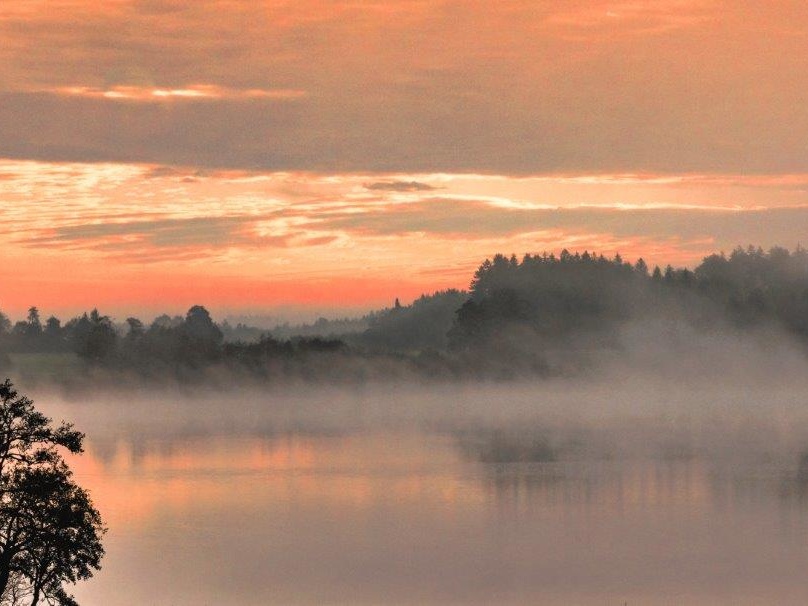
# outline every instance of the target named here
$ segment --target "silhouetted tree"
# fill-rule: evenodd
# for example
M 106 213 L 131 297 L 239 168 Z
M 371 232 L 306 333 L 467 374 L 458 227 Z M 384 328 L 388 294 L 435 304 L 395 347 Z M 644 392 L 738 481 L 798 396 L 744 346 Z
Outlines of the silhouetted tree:
M 44 330 L 44 333 L 48 336 L 54 339 L 58 339 L 61 335 L 61 323 L 59 319 L 54 316 L 50 316 L 47 320 Z
M 73 481 L 72 474 L 60 453 L 60 448 L 76 454 L 82 452 L 83 435 L 67 423 L 53 427 L 51 420 L 34 409 L 32 401 L 16 392 L 9 380 L 0 384 L 0 594 L 7 598 L 11 592 L 17 597 L 25 593 L 33 606 L 41 601 L 67 606 L 76 603 L 62 585 L 88 578 L 98 569 L 104 552 L 101 541 L 104 530 L 99 513 L 94 507 L 87 493 Z
M 43 332 L 43 341 L 42 348 L 48 351 L 64 351 L 65 342 L 62 328 L 60 320 L 54 316 L 50 316 L 47 320 Z
M 97 309 L 93 309 L 89 314 L 85 313 L 81 316 L 73 319 L 66 325 L 65 330 L 73 350 L 80 356 L 92 362 L 110 361 L 116 349 L 117 334 L 110 318 L 99 313 Z
M 183 327 L 185 334 L 197 342 L 216 345 L 220 344 L 223 338 L 221 330 L 216 326 L 207 310 L 202 305 L 195 305 L 188 310 Z
M 208 311 L 202 305 L 195 305 L 188 310 L 184 323 L 179 329 L 181 340 L 181 359 L 193 366 L 201 364 L 217 359 L 221 352 L 221 345 L 223 341 L 223 334 L 213 321 Z
M 42 332 L 42 326 L 39 313 L 38 308 L 33 306 L 28 310 L 27 325 L 27 335 L 30 337 L 38 337 Z
M 139 319 L 132 317 L 128 317 L 126 321 L 128 327 L 128 331 L 126 337 L 130 340 L 137 340 L 143 337 L 145 333 L 145 329 L 143 323 Z
M 154 319 L 150 327 L 156 329 L 171 329 L 180 327 L 184 321 L 181 316 L 176 316 L 172 317 L 166 314 L 162 314 Z
M 640 257 L 635 264 L 634 268 L 636 272 L 642 276 L 648 276 L 648 267 L 645 261 Z

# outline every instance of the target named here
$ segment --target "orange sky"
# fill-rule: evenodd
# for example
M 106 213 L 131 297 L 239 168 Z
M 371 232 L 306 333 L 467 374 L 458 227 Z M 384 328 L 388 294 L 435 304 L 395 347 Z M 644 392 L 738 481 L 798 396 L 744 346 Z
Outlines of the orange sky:
M 116 316 L 180 311 L 201 302 L 218 314 L 295 306 L 323 310 L 370 308 L 446 286 L 465 287 L 475 266 L 490 254 L 584 248 L 662 263 L 694 264 L 706 253 L 743 243 L 796 246 L 808 232 L 808 5 L 799 1 L 748 2 L 715 0 L 447 2 L 437 0 L 355 1 L 115 0 L 8 0 L 0 5 L 0 216 L 6 242 L 0 254 L 0 309 L 18 318 L 31 304 L 61 316 L 95 306 Z

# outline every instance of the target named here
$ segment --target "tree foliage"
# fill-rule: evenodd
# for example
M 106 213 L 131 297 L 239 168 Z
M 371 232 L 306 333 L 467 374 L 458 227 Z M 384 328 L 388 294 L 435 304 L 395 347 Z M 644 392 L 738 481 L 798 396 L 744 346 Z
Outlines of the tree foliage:
M 565 338 L 572 334 L 587 331 L 598 332 L 619 320 L 628 317 L 642 301 L 639 282 L 648 278 L 641 264 L 637 270 L 619 257 L 611 259 L 586 253 L 573 255 L 564 249 L 559 257 L 526 255 L 520 263 L 515 256 L 496 255 L 491 261 L 487 260 L 477 269 L 471 284 L 470 298 L 458 310 L 456 319 L 449 333 L 449 345 L 455 352 L 483 346 L 501 350 L 514 335 L 521 341 L 531 334 L 546 340 Z
M 397 298 L 392 308 L 383 310 L 370 318 L 368 329 L 352 340 L 355 344 L 377 351 L 403 351 L 442 350 L 446 348 L 446 334 L 453 321 L 456 311 L 467 298 L 467 293 L 454 289 L 448 289 L 419 297 L 411 305 L 402 306 Z
M 104 530 L 99 512 L 94 507 L 86 491 L 76 484 L 60 452 L 81 453 L 84 436 L 69 424 L 63 423 L 54 427 L 50 419 L 35 409 L 31 400 L 18 394 L 7 379 L 0 386 L 0 594 L 5 603 L 34 605 L 41 603 L 68 606 L 76 603 L 65 589 L 65 584 L 89 578 L 98 569 L 104 552 L 101 541 Z

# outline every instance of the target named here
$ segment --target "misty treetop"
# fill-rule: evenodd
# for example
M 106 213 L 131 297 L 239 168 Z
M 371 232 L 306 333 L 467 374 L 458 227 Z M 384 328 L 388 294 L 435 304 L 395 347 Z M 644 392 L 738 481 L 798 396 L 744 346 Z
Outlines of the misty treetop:
M 508 291 L 548 315 L 570 314 L 580 319 L 590 315 L 612 314 L 618 317 L 624 317 L 651 303 L 658 303 L 686 292 L 691 292 L 726 306 L 726 311 L 740 311 L 747 307 L 758 309 L 772 317 L 781 319 L 788 306 L 795 304 L 808 292 L 808 254 L 800 247 L 794 253 L 782 248 L 773 248 L 768 253 L 759 248 L 750 247 L 746 249 L 738 247 L 728 257 L 722 253 L 709 256 L 693 271 L 668 267 L 663 270 L 657 267 L 651 273 L 641 258 L 633 266 L 618 255 L 611 259 L 585 252 L 572 254 L 565 250 L 559 255 L 525 256 L 520 263 L 515 256 L 508 258 L 498 254 L 492 261 L 486 260 L 476 272 L 471 285 L 471 302 L 481 303 Z M 659 286 L 674 287 L 669 291 L 659 290 Z
M 733 321 L 743 325 L 752 325 L 771 320 L 777 321 L 790 331 L 804 338 L 808 337 L 808 251 L 800 246 L 793 252 L 777 247 L 767 252 L 751 246 L 747 249 L 736 248 L 730 256 L 714 255 L 707 257 L 695 271 L 694 279 L 699 292 L 722 306 Z
M 468 293 L 454 288 L 419 297 L 410 305 L 404 306 L 396 299 L 393 307 L 376 314 L 369 319 L 369 326 L 360 337 L 353 340 L 358 344 L 379 351 L 404 351 L 445 350 L 447 345 L 447 330 L 454 320 L 457 311 L 468 297 Z
M 53 315 L 43 322 L 37 307 L 30 307 L 26 319 L 14 323 L 0 313 L 0 363 L 10 364 L 9 355 L 28 353 L 74 353 L 88 366 L 150 374 L 199 372 L 215 367 L 265 376 L 293 373 L 309 378 L 323 372 L 331 377 L 346 373 L 361 378 L 374 368 L 384 375 L 402 364 L 419 373 L 457 376 L 492 368 L 548 372 L 550 351 L 572 357 L 581 352 L 619 347 L 619 328 L 632 320 L 647 319 L 660 322 L 675 318 L 704 330 L 748 329 L 758 326 L 778 326 L 801 341 L 808 341 L 808 251 L 799 247 L 793 252 L 779 247 L 766 251 L 752 246 L 706 257 L 696 269 L 650 268 L 641 258 L 632 264 L 617 255 L 611 259 L 590 252 L 513 256 L 496 255 L 482 263 L 472 277 L 469 292 L 449 289 L 422 296 L 407 306 L 397 301 L 390 307 L 357 319 L 325 320 L 297 327 L 285 325 L 273 331 L 216 323 L 203 305 L 192 306 L 184 316 L 159 316 L 148 326 L 135 317 L 118 324 L 95 309 L 63 323 Z
M 528 369 L 546 370 L 548 351 L 585 352 L 618 346 L 619 330 L 626 322 L 643 319 L 660 326 L 674 318 L 689 323 L 703 332 L 776 326 L 804 341 L 808 336 L 808 253 L 799 247 L 793 252 L 778 247 L 767 252 L 752 246 L 733 250 L 730 255 L 720 254 L 709 255 L 695 270 L 656 267 L 652 272 L 641 258 L 633 266 L 618 255 L 611 259 L 586 252 L 573 254 L 565 250 L 559 255 L 527 255 L 520 261 L 514 256 L 497 255 L 480 266 L 472 279 L 469 299 L 462 305 L 449 332 L 449 349 L 472 360 L 484 357 L 490 364 L 505 359 L 509 365 L 520 364 Z
M 533 328 L 547 336 L 561 335 L 575 329 L 597 330 L 604 322 L 629 317 L 632 308 L 639 303 L 638 274 L 642 273 L 642 263 L 636 270 L 618 256 L 613 260 L 587 253 L 572 255 L 565 249 L 557 259 L 554 255 L 526 255 L 520 263 L 515 256 L 496 255 L 492 260 L 486 260 L 475 273 L 470 287 L 470 298 L 460 308 L 449 334 L 449 343 L 453 350 L 463 349 L 481 340 L 496 338 L 497 333 L 514 324 Z

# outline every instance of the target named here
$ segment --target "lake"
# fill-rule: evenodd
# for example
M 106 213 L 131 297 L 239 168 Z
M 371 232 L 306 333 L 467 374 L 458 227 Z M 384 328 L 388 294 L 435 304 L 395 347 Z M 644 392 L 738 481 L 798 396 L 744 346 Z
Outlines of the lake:
M 88 434 L 86 454 L 70 460 L 79 483 L 89 489 L 109 528 L 102 571 L 74 589 L 82 605 L 203 604 L 444 604 L 449 603 L 528 604 L 808 604 L 808 485 L 797 464 L 806 424 L 799 399 L 786 391 L 772 396 L 771 413 L 761 414 L 755 402 L 689 403 L 671 416 L 669 400 L 640 409 L 626 397 L 604 410 L 604 392 L 583 404 L 584 391 L 546 393 L 532 409 L 533 388 L 508 393 L 507 404 L 491 408 L 500 387 L 416 393 L 308 393 L 281 398 L 245 393 L 238 402 L 219 396 L 99 396 L 68 399 L 39 395 L 36 404 L 54 417 L 71 419 Z

